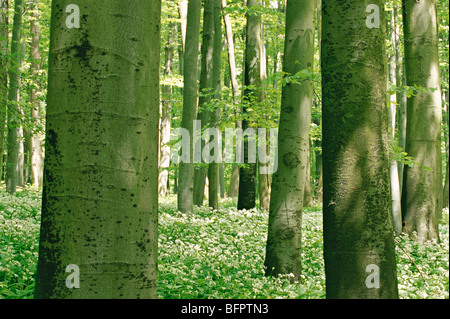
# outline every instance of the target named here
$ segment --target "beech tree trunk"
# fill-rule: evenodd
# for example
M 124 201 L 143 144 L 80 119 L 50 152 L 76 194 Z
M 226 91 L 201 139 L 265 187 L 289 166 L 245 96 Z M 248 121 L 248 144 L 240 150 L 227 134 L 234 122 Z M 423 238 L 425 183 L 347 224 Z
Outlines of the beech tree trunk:
M 239 94 L 240 94 L 237 76 L 236 66 L 235 59 L 234 44 L 232 28 L 230 18 L 227 13 L 223 17 L 225 28 L 226 41 L 227 45 L 230 77 L 233 94 L 233 100 L 236 105 L 236 123 L 235 125 L 236 129 L 242 129 L 242 122 L 239 118 L 239 112 L 241 111 L 237 104 L 238 104 L 239 100 Z M 238 196 L 239 182 L 239 167 L 235 166 L 233 169 L 227 194 L 227 196 L 233 198 Z M 222 0 L 222 8 L 225 8 L 227 4 L 226 0 Z M 239 147 L 240 149 L 240 145 L 238 142 L 236 145 L 236 152 L 240 152 Z
M 246 15 L 247 22 L 246 33 L 246 42 L 244 68 L 244 83 L 245 87 L 244 94 L 244 105 L 243 109 L 244 117 L 242 121 L 242 130 L 244 131 L 250 128 L 250 120 L 248 112 L 248 105 L 261 102 L 261 80 L 262 76 L 261 71 L 261 61 L 263 54 L 262 28 L 261 13 L 257 11 L 258 7 L 262 6 L 262 0 L 247 0 L 247 7 L 249 11 Z M 248 163 L 249 155 L 248 139 L 245 135 L 244 152 L 244 161 L 245 165 L 240 168 L 239 179 L 238 204 L 237 207 L 239 210 L 244 209 L 250 209 L 256 207 L 256 180 L 257 174 L 256 167 L 256 163 Z
M 301 272 L 301 235 L 302 215 L 304 192 L 306 179 L 309 147 L 309 134 L 313 93 L 313 84 L 311 80 L 306 80 L 300 84 L 288 83 L 282 88 L 282 99 L 278 139 L 278 168 L 273 177 L 269 216 L 269 226 L 265 261 L 266 275 L 293 274 L 293 280 L 300 280 Z M 302 70 L 306 69 L 312 72 L 314 60 L 314 23 L 316 0 L 288 0 L 286 10 L 286 33 L 283 66 L 283 71 L 289 75 L 293 75 Z
M 7 116 L 7 106 L 8 84 L 7 59 L 8 49 L 8 40 L 9 36 L 8 31 L 8 21 L 7 17 L 8 7 L 8 0 L 0 0 L 0 36 L 6 40 L 0 43 L 0 179 L 2 175 L 4 161 L 3 157 L 4 153 L 5 138 L 6 136 L 5 131 L 5 127 Z
M 38 80 L 39 72 L 41 68 L 41 61 L 39 45 L 40 37 L 39 10 L 39 1 L 35 0 L 32 7 L 33 13 L 33 18 L 31 22 L 31 29 L 32 39 L 30 48 L 31 50 L 31 56 L 32 62 L 30 68 L 30 73 L 32 81 L 30 96 L 30 101 L 32 106 L 31 115 L 34 121 L 38 127 L 37 131 L 32 132 L 31 137 L 31 163 L 31 174 L 32 182 L 35 186 L 42 187 L 43 179 L 43 160 L 44 152 L 41 141 L 39 128 L 42 124 L 41 117 L 41 103 L 39 99 L 41 94 L 40 84 Z
M 442 198 L 443 208 L 445 208 L 449 207 L 449 154 L 450 156 L 449 149 L 449 133 L 445 134 L 446 156 L 446 162 L 447 160 L 445 178 L 443 190 L 443 196 Z M 445 105 L 443 119 L 443 121 L 445 121 L 447 128 L 449 125 L 449 94 L 448 89 L 444 94 L 443 101 Z
M 46 131 L 46 150 L 41 224 L 35 298 L 134 299 L 156 298 L 157 267 L 158 173 L 159 68 L 160 64 L 160 20 L 161 4 L 159 0 L 137 1 L 124 5 L 124 1 L 110 0 L 107 5 L 94 1 L 79 0 L 78 5 L 62 6 L 60 1 L 52 2 L 51 38 L 49 60 L 49 77 Z M 77 11 L 81 17 L 77 28 Z
M 201 64 L 200 83 L 199 90 L 200 94 L 199 99 L 199 109 L 197 119 L 201 121 L 202 133 L 206 128 L 210 127 L 210 118 L 209 103 L 213 94 L 213 66 L 214 44 L 215 31 L 214 26 L 214 0 L 205 0 L 204 5 L 202 46 L 201 53 Z M 202 206 L 204 198 L 205 188 L 205 182 L 208 171 L 208 167 L 202 166 L 194 170 L 194 205 L 198 206 Z M 205 142 L 202 137 L 201 148 L 203 151 Z
M 392 159 L 390 161 L 390 179 L 391 189 L 392 205 L 393 223 L 396 236 L 400 235 L 402 229 L 401 208 L 401 192 L 399 179 L 398 164 L 396 160 Z M 390 14 L 390 18 L 389 22 L 390 26 L 391 53 L 389 55 L 389 63 L 388 67 L 389 73 L 387 85 L 397 86 L 397 67 L 396 44 L 396 18 L 394 10 Z M 397 96 L 396 93 L 389 95 L 388 116 L 389 142 L 395 144 L 396 124 Z
M 324 254 L 327 298 L 361 299 L 398 298 L 397 278 L 392 218 L 392 211 L 389 178 L 389 156 L 386 99 L 386 85 L 387 77 L 385 40 L 386 32 L 384 1 L 352 0 L 339 1 L 322 0 L 322 42 L 321 53 L 323 100 L 323 184 Z
M 19 138 L 21 134 L 20 121 L 21 115 L 21 111 L 19 107 L 19 89 L 21 74 L 20 68 L 22 59 L 21 42 L 22 15 L 23 11 L 23 5 L 22 0 L 15 0 L 15 7 L 13 27 L 11 43 L 11 65 L 9 71 L 9 88 L 8 95 L 7 116 L 8 120 L 7 124 L 8 128 L 7 143 L 7 158 L 5 179 L 7 192 L 13 194 L 16 192 L 16 187 L 20 184 L 19 175 Z
M 189 132 L 190 138 L 190 144 L 189 159 L 188 164 L 182 161 L 179 165 L 178 184 L 178 210 L 184 213 L 192 212 L 194 203 L 193 201 L 194 179 L 193 147 L 194 121 L 197 117 L 198 79 L 198 64 L 199 48 L 200 26 L 201 0 L 189 0 L 188 5 L 186 33 L 184 60 L 184 78 L 183 101 L 183 110 L 181 126 Z
M 213 59 L 212 82 L 212 86 L 214 89 L 214 97 L 215 101 L 219 101 L 221 98 L 221 63 L 222 41 L 222 28 L 220 14 L 221 16 L 221 0 L 213 0 L 213 6 L 214 12 L 213 16 L 214 24 L 214 42 Z M 220 177 L 219 170 L 221 164 L 215 161 L 214 161 L 209 164 L 208 171 L 208 177 L 209 183 L 208 194 L 209 206 L 213 209 L 218 209 Z M 220 107 L 220 103 L 216 103 L 210 115 L 210 127 L 217 129 L 221 111 Z M 216 149 L 215 151 L 221 152 L 222 144 L 218 145 L 220 150 Z
M 404 172 L 402 199 L 403 231 L 408 233 L 417 232 L 417 241 L 422 242 L 433 239 L 439 240 L 438 219 L 442 209 L 441 197 L 442 193 L 441 142 L 441 124 L 442 120 L 438 39 L 436 4 L 436 0 L 409 1 L 403 0 L 403 9 L 406 77 L 408 86 L 416 85 L 433 91 L 418 93 L 407 100 L 406 152 L 418 163 L 412 167 L 406 166 Z
M 311 153 L 310 149 L 312 143 L 308 142 L 306 169 L 305 184 L 304 193 L 303 206 L 306 207 L 311 207 L 314 205 L 312 192 L 311 181 Z
M 170 165 L 170 147 L 166 144 L 170 142 L 171 126 L 172 93 L 173 91 L 172 85 L 166 84 L 161 87 L 162 98 L 160 128 L 160 144 L 159 167 L 158 190 L 159 196 L 166 196 L 168 192 L 169 171 L 168 169 Z M 165 59 L 164 74 L 169 77 L 173 74 L 173 60 L 175 48 L 174 39 L 176 32 L 176 27 L 175 23 L 171 23 L 168 37 L 165 49 Z

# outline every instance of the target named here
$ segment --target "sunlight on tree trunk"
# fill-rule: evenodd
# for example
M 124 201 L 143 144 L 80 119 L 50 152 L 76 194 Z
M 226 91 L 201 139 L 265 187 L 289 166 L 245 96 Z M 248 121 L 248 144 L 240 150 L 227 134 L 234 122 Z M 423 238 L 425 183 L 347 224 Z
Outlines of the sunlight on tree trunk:
M 412 167 L 406 166 L 404 172 L 402 199 L 403 231 L 411 234 L 417 231 L 417 238 L 419 242 L 435 239 L 439 240 L 438 221 L 442 207 L 441 197 L 442 193 L 441 144 L 441 125 L 442 119 L 439 60 L 438 51 L 438 38 L 436 10 L 436 0 L 410 1 L 403 0 L 405 55 L 406 77 L 408 86 L 417 86 L 433 91 L 425 92 L 418 92 L 407 100 L 406 152 L 418 163 Z
M 398 298 L 397 278 L 389 174 L 389 156 L 386 99 L 386 56 L 385 41 L 386 31 L 384 1 L 366 1 L 348 0 L 342 1 L 322 0 L 323 15 L 322 58 L 323 120 L 323 162 L 324 178 L 323 209 L 324 253 L 326 284 L 326 297 L 333 299 L 350 298 L 371 299 Z M 377 284 L 373 286 L 370 279 L 369 274 L 374 272 L 377 277 Z
M 266 275 L 293 274 L 293 280 L 300 280 L 301 272 L 301 235 L 303 202 L 308 160 L 309 144 L 309 133 L 313 92 L 313 82 L 306 78 L 301 84 L 287 83 L 282 89 L 282 103 L 281 107 L 279 131 L 278 169 L 273 176 L 269 220 L 269 226 L 265 261 Z M 316 0 L 288 0 L 286 11 L 286 36 L 284 52 L 283 71 L 292 76 L 303 70 L 313 71 L 314 55 L 314 23 Z

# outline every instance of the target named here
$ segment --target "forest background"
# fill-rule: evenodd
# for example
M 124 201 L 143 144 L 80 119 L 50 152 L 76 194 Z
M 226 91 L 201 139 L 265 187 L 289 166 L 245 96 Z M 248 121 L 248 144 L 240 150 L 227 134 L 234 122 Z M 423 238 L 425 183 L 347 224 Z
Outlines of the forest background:
M 295 74 L 283 73 L 283 57 L 286 27 L 286 4 L 282 1 L 264 1 L 250 8 L 241 1 L 222 1 L 221 13 L 222 35 L 220 46 L 220 87 L 199 89 L 200 103 L 197 118 L 221 130 L 243 126 L 269 128 L 279 127 L 283 86 L 311 80 L 313 91 L 303 200 L 302 257 L 302 285 L 294 284 L 288 275 L 274 278 L 265 276 L 264 259 L 268 229 L 268 213 L 270 209 L 271 176 L 256 175 L 253 187 L 255 204 L 249 204 L 239 177 L 247 173 L 247 166 L 234 163 L 217 165 L 217 176 L 210 176 L 206 164 L 195 164 L 196 182 L 193 189 L 193 208 L 185 207 L 186 201 L 180 202 L 179 190 L 183 188 L 183 168 L 169 159 L 170 149 L 175 143 L 171 136 L 172 130 L 183 126 L 184 48 L 186 39 L 187 1 L 162 1 L 160 44 L 160 141 L 158 190 L 159 196 L 159 227 L 158 298 L 325 298 L 325 272 L 323 267 L 322 210 L 323 193 L 321 33 L 321 1 L 316 2 L 313 71 L 303 70 Z M 0 193 L 0 298 L 31 298 L 34 294 L 39 242 L 39 230 L 41 218 L 46 108 L 50 36 L 51 0 L 0 0 L 0 162 L 2 183 Z M 448 190 L 449 126 L 448 115 L 449 35 L 448 0 L 438 0 L 436 4 L 442 116 L 439 145 L 442 175 L 441 186 L 436 190 L 423 189 L 424 193 L 433 192 L 440 197 L 443 209 L 438 226 L 439 238 L 416 239 L 417 234 L 398 231 L 395 243 L 400 298 L 448 298 Z M 418 85 L 408 85 L 406 75 L 402 3 L 395 0 L 385 2 L 386 49 L 389 72 L 386 101 L 391 119 L 389 126 L 392 137 L 389 142 L 391 163 L 395 162 L 399 184 L 396 188 L 401 199 L 404 167 L 418 167 L 425 172 L 433 170 L 406 152 L 406 111 L 408 98 L 434 90 Z M 243 98 L 255 86 L 244 83 L 247 16 L 249 12 L 261 18 L 262 81 L 256 89 L 257 102 Z M 198 77 L 202 87 L 202 67 L 205 67 L 203 45 L 198 50 Z M 201 22 L 201 43 L 207 41 L 202 7 Z M 21 5 L 20 19 L 17 15 L 17 3 Z M 13 157 L 18 159 L 11 165 Z

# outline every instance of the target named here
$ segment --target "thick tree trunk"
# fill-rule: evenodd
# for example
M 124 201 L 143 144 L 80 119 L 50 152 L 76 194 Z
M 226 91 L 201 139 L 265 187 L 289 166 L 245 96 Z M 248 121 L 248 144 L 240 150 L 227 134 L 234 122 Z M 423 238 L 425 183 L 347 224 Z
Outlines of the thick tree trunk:
M 22 59 L 21 52 L 21 37 L 22 19 L 23 5 L 22 0 L 16 0 L 11 44 L 11 65 L 9 71 L 9 85 L 8 98 L 7 115 L 8 119 L 7 152 L 8 154 L 7 158 L 5 179 L 6 181 L 6 190 L 12 194 L 16 192 L 16 188 L 19 183 L 19 152 L 20 122 L 21 112 L 19 106 L 19 88 L 21 75 L 20 68 Z
M 313 92 L 313 83 L 309 79 L 300 84 L 288 83 L 283 87 L 280 120 L 278 136 L 278 168 L 273 176 L 269 218 L 269 226 L 265 261 L 266 275 L 293 274 L 293 280 L 300 280 L 301 270 L 301 227 L 304 191 L 307 166 L 307 154 L 309 150 L 309 133 Z M 284 52 L 283 71 L 291 75 L 305 69 L 312 71 L 314 60 L 314 20 L 316 0 L 288 0 L 286 14 L 286 36 Z
M 404 172 L 402 199 L 403 231 L 408 233 L 417 232 L 417 238 L 419 242 L 434 239 L 439 240 L 438 220 L 442 207 L 441 197 L 442 193 L 441 138 L 441 124 L 442 120 L 441 99 L 436 6 L 436 0 L 410 1 L 403 0 L 403 5 L 406 77 L 408 86 L 417 86 L 435 90 L 431 92 L 419 93 L 407 99 L 407 109 L 406 152 L 419 164 L 412 167 L 406 166 Z
M 324 254 L 327 298 L 357 298 L 364 299 L 387 298 L 398 298 L 395 252 L 392 219 L 392 211 L 389 178 L 389 155 L 386 104 L 386 75 L 385 23 L 384 0 L 371 1 L 349 0 L 342 1 L 322 0 L 322 56 L 323 120 L 323 148 L 324 192 L 323 196 L 324 242 Z
M 161 4 L 159 0 L 133 2 L 133 5 L 124 5 L 123 1 L 109 0 L 107 6 L 93 1 L 79 1 L 80 28 L 67 28 L 76 25 L 77 8 L 72 6 L 72 22 L 66 20 L 70 13 L 66 13 L 67 8 L 55 0 L 52 4 L 51 37 L 49 61 L 49 79 L 46 130 L 46 151 L 39 251 L 35 298 L 137 299 L 156 298 L 157 265 L 158 171 L 158 152 L 160 17 Z
M 194 169 L 193 157 L 194 129 L 194 121 L 197 117 L 198 80 L 198 64 L 199 48 L 200 28 L 201 0 L 189 0 L 188 5 L 184 62 L 184 78 L 183 101 L 183 110 L 181 127 L 188 130 L 190 136 L 189 155 L 189 159 L 187 163 L 182 161 L 179 165 L 178 186 L 178 210 L 184 213 L 193 211 Z

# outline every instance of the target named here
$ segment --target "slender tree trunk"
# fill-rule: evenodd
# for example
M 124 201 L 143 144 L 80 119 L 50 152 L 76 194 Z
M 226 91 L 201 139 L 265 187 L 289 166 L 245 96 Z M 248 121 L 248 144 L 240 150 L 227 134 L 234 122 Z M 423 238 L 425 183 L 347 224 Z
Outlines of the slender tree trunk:
M 280 120 L 278 136 L 278 168 L 273 177 L 269 216 L 269 224 L 265 263 L 266 275 L 293 274 L 293 280 L 300 280 L 301 272 L 301 232 L 303 201 L 307 163 L 307 157 L 313 93 L 313 83 L 309 79 L 300 84 L 288 83 L 282 89 L 282 96 Z M 314 19 L 316 0 L 288 0 L 286 10 L 286 31 L 283 66 L 283 72 L 293 75 L 302 70 L 307 69 L 312 71 L 314 60 Z
M 19 123 L 17 131 L 18 149 L 17 174 L 17 182 L 16 186 L 24 186 L 26 181 L 25 180 L 27 173 L 26 174 L 27 166 L 27 147 L 26 143 L 29 142 L 29 138 L 23 124 Z M 19 68 L 19 74 L 24 74 L 25 70 L 23 61 L 26 54 L 26 41 L 24 36 L 21 31 L 21 48 Z M 19 88 L 18 99 L 19 103 L 17 103 L 18 114 L 21 122 L 25 119 L 25 111 L 23 106 L 21 105 L 20 100 L 21 99 L 20 92 L 21 80 L 19 80 Z
M 400 235 L 402 228 L 401 203 L 401 191 L 399 182 L 398 167 L 398 162 L 394 159 L 390 159 L 390 182 L 391 186 L 392 208 L 394 231 L 397 237 Z M 391 52 L 389 55 L 389 66 L 388 64 L 389 73 L 388 86 L 397 86 L 397 82 L 396 73 L 397 69 L 396 48 L 396 17 L 393 10 L 390 14 L 390 21 L 389 19 L 390 29 Z M 389 95 L 388 118 L 389 140 L 391 144 L 395 144 L 396 122 L 397 98 L 396 93 Z
M 233 94 L 233 100 L 236 106 L 236 123 L 235 125 L 236 129 L 242 129 L 242 120 L 238 118 L 241 110 L 237 103 L 239 102 L 239 94 L 240 94 L 237 76 L 235 57 L 234 44 L 232 28 L 230 18 L 226 13 L 223 17 L 225 28 L 226 41 L 227 45 L 230 77 Z M 233 169 L 230 181 L 228 192 L 228 197 L 234 198 L 238 196 L 239 182 L 239 167 L 235 166 Z M 222 8 L 226 8 L 226 0 L 222 0 Z M 237 149 L 240 148 L 239 142 L 236 146 L 236 153 L 241 151 Z
M 40 87 L 38 78 L 41 67 L 41 60 L 39 46 L 40 36 L 39 13 L 39 0 L 34 0 L 33 7 L 33 18 L 31 22 L 31 31 L 32 37 L 30 49 L 31 49 L 31 56 L 32 62 L 30 67 L 31 79 L 35 82 L 31 85 L 30 100 L 32 106 L 31 115 L 35 124 L 38 128 L 34 130 L 31 135 L 31 172 L 32 182 L 35 186 L 42 187 L 43 179 L 43 153 L 42 142 L 40 136 L 40 126 L 42 125 L 41 116 Z
M 444 185 L 443 190 L 443 208 L 448 208 L 449 206 L 449 161 L 447 160 L 446 168 L 446 172 Z
M 232 172 L 230 179 L 229 187 L 228 189 L 227 196 L 231 198 L 234 198 L 238 196 L 239 184 L 239 172 L 240 170 L 238 166 L 234 166 Z
M 314 153 L 315 157 L 315 172 L 314 172 L 316 177 L 315 184 L 317 184 L 315 191 L 314 197 L 316 202 L 318 203 L 322 202 L 322 190 L 319 181 L 322 177 L 322 150 L 321 152 L 322 141 L 320 140 L 315 140 L 313 144 L 316 149 Z
M 24 184 L 33 184 L 31 168 L 32 143 L 32 128 L 28 129 L 24 129 L 23 131 L 24 135 L 24 166 L 22 167 L 24 182 Z
M 220 164 L 219 165 L 219 186 L 220 192 L 219 190 L 220 196 L 221 198 L 225 198 L 225 191 L 226 193 L 225 184 L 224 168 L 224 164 L 222 163 Z
M 170 147 L 166 144 L 170 142 L 171 124 L 172 94 L 173 90 L 172 85 L 168 84 L 162 86 L 162 101 L 160 127 L 160 146 L 159 169 L 160 169 L 158 183 L 158 192 L 160 196 L 166 196 L 168 192 L 168 185 L 169 173 L 168 169 L 170 165 Z M 172 76 L 173 72 L 173 60 L 175 48 L 174 43 L 174 39 L 176 31 L 176 25 L 172 22 L 169 26 L 170 29 L 165 49 L 165 59 L 164 74 L 168 77 Z
M 439 240 L 438 223 L 438 217 L 442 208 L 441 196 L 442 192 L 441 143 L 441 123 L 442 119 L 441 100 L 437 21 L 435 0 L 411 1 L 403 0 L 404 37 L 405 41 L 405 58 L 407 86 L 417 86 L 434 90 L 434 92 L 418 93 L 407 100 L 407 109 L 406 152 L 419 164 L 412 167 L 406 166 L 404 172 L 402 199 L 403 230 L 408 233 L 417 232 L 417 238 L 419 242 L 434 239 Z
M 398 298 L 395 252 L 392 218 L 392 210 L 389 179 L 389 155 L 386 104 L 386 51 L 385 46 L 386 30 L 384 6 L 385 2 L 380 0 L 374 1 L 347 0 L 343 1 L 322 0 L 322 40 L 321 53 L 323 100 L 323 148 L 324 192 L 323 196 L 324 244 L 324 254 L 327 298 L 361 299 Z
M 187 9 L 188 1 L 186 0 L 181 0 L 178 4 L 178 9 L 180 22 L 179 31 L 180 31 L 181 45 L 178 50 L 179 54 L 179 64 L 180 74 L 183 75 L 184 73 L 184 59 L 185 45 L 186 37 L 187 15 Z
M 11 44 L 11 65 L 9 71 L 9 80 L 8 105 L 7 110 L 8 124 L 7 151 L 8 153 L 6 167 L 6 191 L 12 194 L 16 192 L 16 187 L 19 183 L 18 177 L 19 151 L 20 121 L 21 113 L 19 107 L 19 88 L 21 75 L 20 68 L 22 58 L 21 55 L 21 37 L 22 17 L 23 7 L 22 0 L 16 0 Z
M 0 37 L 3 37 L 5 40 L 0 43 L 0 179 L 1 179 L 4 161 L 3 162 L 5 139 L 6 136 L 5 131 L 5 127 L 7 116 L 7 106 L 8 84 L 7 60 L 8 50 L 8 42 L 9 37 L 8 30 L 8 21 L 7 17 L 8 9 L 8 0 L 0 0 Z
M 317 149 L 315 153 L 316 167 L 316 171 L 315 173 L 318 177 L 317 188 L 315 191 L 315 199 L 316 203 L 322 204 L 323 200 L 323 168 L 322 145 L 322 138 L 316 140 L 314 144 Z M 321 46 L 322 30 L 322 0 L 317 0 L 316 12 L 317 38 L 319 57 L 319 64 L 318 68 L 320 69 Z M 316 126 L 322 127 L 322 119 L 321 116 L 319 120 L 318 118 L 315 122 Z M 316 106 L 322 107 L 320 98 L 317 98 Z
M 47 119 L 46 124 L 46 149 L 41 226 L 35 298 L 135 299 L 156 298 L 157 265 L 158 171 L 158 152 L 160 21 L 161 4 L 159 0 L 139 1 L 129 6 L 118 0 L 109 0 L 107 6 L 94 1 L 79 1 L 80 28 L 67 28 L 76 25 L 77 8 L 72 6 L 73 21 L 67 21 L 66 7 L 53 0 L 52 9 Z
M 182 0 L 178 3 L 179 7 L 179 13 L 181 24 L 181 37 L 183 52 L 185 52 L 186 35 L 187 25 L 188 2 L 188 0 Z
M 223 17 L 225 28 L 226 41 L 227 45 L 228 53 L 229 68 L 231 84 L 233 93 L 234 102 L 236 103 L 239 99 L 239 87 L 237 77 L 235 58 L 234 44 L 233 37 L 232 27 L 229 15 L 224 13 Z M 227 6 L 227 0 L 221 0 L 222 9 Z
M 317 203 L 322 204 L 323 207 L 323 169 L 322 167 L 319 177 L 318 182 L 315 199 Z
M 260 205 L 260 209 L 264 211 L 269 211 L 270 207 L 271 185 L 271 175 L 267 173 L 260 173 L 263 172 L 269 172 L 270 162 L 270 154 L 269 152 L 270 146 L 268 143 L 270 138 L 267 132 L 265 137 L 266 149 L 266 156 L 265 163 L 259 162 L 258 167 L 258 186 Z M 263 137 L 259 136 L 258 135 L 258 139 Z M 262 156 L 258 155 L 258 159 Z
M 306 167 L 305 184 L 304 193 L 303 206 L 306 207 L 311 207 L 314 205 L 312 193 L 311 182 L 311 155 L 310 148 L 311 144 L 309 143 L 308 142 L 307 151 L 307 158 Z
M 198 64 L 199 48 L 200 26 L 201 0 L 189 0 L 188 4 L 187 23 L 184 60 L 184 78 L 183 101 L 183 110 L 181 127 L 188 130 L 190 136 L 189 155 L 189 163 L 180 162 L 179 166 L 178 185 L 178 210 L 184 213 L 193 211 L 194 168 L 193 157 L 193 147 L 194 121 L 197 117 L 198 80 Z
M 221 63 L 222 41 L 221 9 L 221 0 L 213 0 L 214 16 L 214 42 L 213 59 L 212 82 L 212 86 L 215 92 L 214 97 L 215 101 L 220 101 L 221 97 Z M 209 208 L 218 209 L 220 176 L 219 171 L 220 163 L 214 161 L 209 164 L 208 173 L 209 186 L 208 190 Z M 210 115 L 210 124 L 211 128 L 218 129 L 218 123 L 220 116 L 220 103 L 215 103 L 215 108 Z M 215 149 L 215 151 L 221 152 L 222 143 L 221 142 L 216 145 L 221 149 Z
M 261 60 L 263 56 L 262 26 L 261 13 L 257 12 L 251 12 L 258 9 L 262 4 L 262 0 L 247 0 L 247 7 L 250 12 L 246 14 L 247 23 L 246 30 L 246 42 L 244 68 L 244 84 L 246 88 L 244 91 L 244 109 L 243 107 L 244 118 L 242 122 L 242 130 L 245 131 L 251 127 L 248 111 L 248 106 L 261 101 Z M 245 165 L 240 168 L 239 188 L 237 209 L 250 209 L 256 207 L 256 163 L 248 163 L 249 153 L 248 137 L 245 135 L 244 152 L 244 161 Z
M 405 92 L 401 92 L 400 94 L 398 118 L 398 144 L 401 149 L 405 151 L 406 143 L 406 138 L 407 116 L 407 98 Z M 398 165 L 399 171 L 399 179 L 400 189 L 403 190 L 404 169 L 405 165 L 399 161 Z M 406 81 L 405 66 L 402 62 L 402 70 L 401 83 L 402 87 L 406 86 Z
M 444 185 L 443 190 L 443 194 L 442 198 L 443 208 L 449 207 L 449 158 L 450 154 L 449 149 L 449 135 L 448 131 L 445 135 L 446 155 L 446 172 Z M 449 95 L 448 88 L 447 91 L 442 95 L 444 95 L 443 99 L 444 105 L 443 111 L 444 111 L 443 117 L 445 124 L 448 129 L 449 125 Z
M 397 111 L 397 126 L 398 142 L 398 146 L 403 150 L 405 149 L 406 137 L 406 107 L 407 102 L 406 93 L 402 91 L 397 91 L 396 99 L 398 104 Z M 395 29 L 396 55 L 396 73 L 397 87 L 402 87 L 406 86 L 406 79 L 403 56 L 400 43 L 400 23 L 396 22 Z M 399 160 L 397 164 L 398 170 L 399 182 L 400 194 L 402 190 L 403 178 L 404 164 Z M 398 9 L 394 2 L 394 16 L 396 17 L 396 21 L 398 21 Z
M 214 44 L 215 29 L 214 28 L 214 0 L 205 0 L 204 5 L 203 28 L 203 33 L 201 53 L 201 62 L 200 85 L 199 89 L 200 93 L 199 102 L 199 109 L 197 119 L 201 121 L 202 133 L 210 124 L 210 118 L 209 103 L 213 94 L 213 66 Z M 209 167 L 203 167 L 196 168 L 194 172 L 194 205 L 202 206 L 204 198 L 205 188 L 205 181 Z M 204 148 L 205 142 L 202 138 L 202 151 Z
M 269 211 L 270 207 L 271 179 L 271 175 L 269 174 L 270 160 L 270 147 L 269 143 L 270 139 L 270 134 L 266 129 L 266 134 L 262 136 L 258 133 L 258 140 L 263 139 L 262 143 L 266 144 L 264 157 L 263 154 L 258 154 L 258 190 L 260 209 L 264 211 Z M 261 81 L 259 98 L 261 102 L 266 99 L 266 95 L 265 80 L 267 77 L 267 59 L 265 47 L 263 38 L 262 40 L 263 44 L 263 50 L 260 62 L 260 67 Z M 262 163 L 259 159 L 265 157 Z

